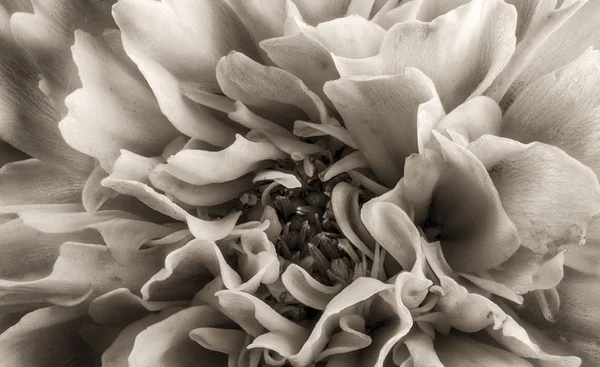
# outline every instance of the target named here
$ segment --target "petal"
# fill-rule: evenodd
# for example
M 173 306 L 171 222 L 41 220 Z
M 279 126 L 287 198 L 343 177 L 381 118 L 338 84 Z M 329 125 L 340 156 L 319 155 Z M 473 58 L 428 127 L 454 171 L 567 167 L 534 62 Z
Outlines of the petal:
M 416 257 L 415 249 L 420 246 L 420 235 L 418 229 L 412 222 L 406 213 L 399 207 L 391 203 L 373 201 L 364 205 L 361 214 L 361 218 L 369 231 L 378 243 L 401 265 L 404 270 L 410 270 L 415 263 Z
M 433 342 L 429 336 L 417 329 L 407 335 L 405 343 L 413 360 L 412 366 L 440 367 L 444 366 L 437 355 Z
M 99 164 L 92 172 L 85 183 L 82 193 L 82 202 L 87 212 L 96 212 L 108 200 L 117 196 L 118 193 L 101 185 L 101 181 L 109 175 Z
M 15 43 L 10 32 L 7 14 L 1 9 L 0 14 L 0 32 L 1 46 L 0 53 L 4 55 L 2 65 L 0 69 L 0 77 L 5 81 L 0 89 L 0 114 L 2 118 L 0 122 L 0 138 L 13 146 L 29 155 L 51 163 L 67 166 L 78 171 L 87 172 L 91 169 L 92 163 L 91 159 L 73 149 L 63 141 L 57 126 L 60 117 L 47 98 L 38 87 L 38 70 L 34 62 L 25 56 L 22 50 Z
M 510 104 L 523 89 L 541 77 L 565 66 L 580 56 L 586 50 L 593 45 L 597 49 L 600 45 L 600 38 L 594 25 L 600 20 L 600 4 L 595 1 L 565 1 L 561 7 L 554 10 L 554 17 L 551 12 L 538 14 L 540 19 L 543 14 L 552 24 L 562 17 L 555 16 L 561 12 L 570 17 L 562 24 L 560 22 L 552 28 L 559 28 L 553 32 L 539 26 L 539 34 L 543 43 L 533 45 L 538 46 L 525 64 L 524 68 L 513 82 L 505 87 L 511 87 L 501 104 Z M 572 17 L 570 12 L 564 12 L 570 8 L 579 9 Z M 530 2 L 522 2 L 527 5 Z M 539 23 L 535 21 L 532 25 Z
M 439 17 L 429 23 L 413 22 L 400 23 L 391 28 L 384 39 L 379 55 L 369 58 L 356 61 L 338 57 L 333 58 L 342 77 L 354 75 L 381 75 L 402 73 L 406 67 L 416 67 L 430 77 L 435 85 L 445 108 L 450 111 L 469 98 L 482 94 L 505 66 L 511 57 L 515 47 L 514 31 L 516 26 L 517 16 L 513 7 L 501 1 L 474 0 Z
M 307 137 L 324 136 L 329 135 L 336 138 L 341 142 L 350 147 L 356 149 L 357 147 L 350 134 L 344 127 L 331 124 L 318 124 L 299 120 L 294 122 L 294 135 L 301 137 Z
M 134 345 L 128 360 L 131 367 L 154 366 L 170 366 L 175 367 L 192 365 L 200 361 L 214 366 L 226 364 L 226 356 L 206 350 L 189 338 L 189 332 L 194 329 L 202 327 L 225 325 L 229 320 L 216 310 L 209 306 L 202 305 L 185 309 L 174 314 L 165 319 L 154 324 L 139 333 L 135 339 Z
M 149 177 L 150 181 L 154 187 L 174 197 L 184 203 L 195 206 L 211 206 L 221 204 L 237 197 L 243 193 L 254 187 L 251 175 L 245 175 L 231 181 L 204 185 L 193 185 L 183 181 L 175 177 L 168 172 L 166 165 L 159 164 L 152 171 Z
M 41 70 L 42 79 L 40 83 L 41 88 L 61 113 L 65 112 L 64 99 L 68 93 L 80 86 L 69 48 L 73 45 L 73 30 L 80 29 L 95 33 L 107 28 L 114 28 L 114 22 L 110 14 L 110 8 L 116 2 L 113 0 L 109 1 L 95 0 L 91 1 L 79 0 L 75 1 L 61 0 L 43 1 L 33 0 L 33 14 L 25 13 L 17 13 L 11 17 L 11 28 L 18 44 L 32 56 Z
M 339 321 L 342 313 L 348 312 L 359 303 L 368 299 L 387 289 L 393 288 L 393 285 L 386 284 L 372 278 L 358 278 L 335 297 L 331 301 L 327 306 L 316 325 L 314 326 L 310 335 L 296 354 L 292 355 L 287 355 L 283 354 L 284 351 L 275 350 L 286 357 L 290 363 L 298 365 L 307 365 L 314 361 L 317 355 L 322 352 L 329 341 L 330 341 L 333 330 L 339 325 Z M 248 348 L 261 347 L 266 347 L 269 345 L 265 341 L 268 336 L 268 334 L 257 337 Z
M 417 128 L 419 124 L 434 126 L 445 114 L 432 83 L 423 73 L 413 68 L 407 68 L 403 75 L 377 77 L 365 79 L 342 79 L 326 83 L 325 91 L 343 117 L 346 127 L 380 179 L 388 186 L 393 186 L 402 176 L 405 158 L 418 150 Z M 430 116 L 419 116 L 421 108 L 436 111 Z
M 453 10 L 456 8 L 469 2 L 471 0 L 414 0 L 416 1 L 404 2 L 399 6 L 387 12 L 378 22 L 382 27 L 388 29 L 397 23 L 414 19 L 424 22 L 430 22 L 436 18 Z
M 231 355 L 232 354 L 239 354 L 244 348 L 245 339 L 247 334 L 244 331 L 238 330 L 202 327 L 190 331 L 189 335 L 191 339 L 199 344 L 206 349 Z
M 245 292 L 230 290 L 224 290 L 216 293 L 218 300 L 223 312 L 238 325 L 244 329 L 250 335 L 257 337 L 263 333 L 265 329 L 273 332 L 277 332 L 285 338 L 290 338 L 293 340 L 306 338 L 307 330 L 280 315 L 268 305 L 254 296 Z
M 331 195 L 332 209 L 338 225 L 341 231 L 348 240 L 369 258 L 374 259 L 373 249 L 375 248 L 375 242 L 367 230 L 361 215 L 358 202 L 359 190 L 342 181 L 336 185 L 333 190 Z
M 539 78 L 522 91 L 505 114 L 502 127 L 502 135 L 526 143 L 538 141 L 559 147 L 574 158 L 592 168 L 596 173 L 600 173 L 600 151 L 596 146 L 596 137 L 600 137 L 600 132 L 596 127 L 597 118 L 600 114 L 600 99 L 593 86 L 600 81 L 600 52 L 589 50 L 564 68 Z M 570 103 L 572 99 L 576 104 Z
M 284 24 L 286 16 L 286 0 L 277 0 L 266 2 L 259 0 L 230 0 L 228 3 L 236 13 L 256 43 L 266 39 L 277 37 L 283 35 Z
M 523 367 L 534 367 L 529 362 L 513 354 L 498 348 L 483 344 L 469 338 L 450 336 L 440 336 L 435 343 L 435 349 L 443 365 L 447 367 L 477 367 L 481 366 L 498 367 L 508 366 Z
M 55 306 L 36 310 L 26 315 L 15 325 L 3 333 L 0 337 L 0 353 L 2 357 L 2 363 L 8 366 L 21 367 L 39 367 L 51 365 L 56 366 L 73 364 L 78 365 L 92 366 L 97 364 L 99 357 L 93 350 L 79 335 L 79 329 L 82 319 L 85 315 L 85 307 L 59 307 Z
M 341 283 L 334 286 L 327 286 L 322 284 L 316 280 L 301 267 L 295 264 L 290 264 L 281 276 L 283 284 L 287 290 L 295 299 L 312 308 L 319 310 L 324 310 L 328 304 L 342 288 Z
M 215 0 L 200 2 L 186 0 L 181 2 L 168 1 L 162 2 L 149 2 L 141 0 L 126 0 L 118 3 L 113 9 L 113 15 L 123 34 L 125 48 L 144 73 L 145 63 L 135 59 L 154 60 L 179 80 L 198 83 L 205 90 L 215 92 L 219 90 L 216 84 L 215 67 L 219 58 L 232 50 L 239 50 L 251 55 L 254 53 L 254 47 L 238 17 L 225 1 Z M 162 27 L 154 27 L 158 23 Z
M 66 297 L 70 299 L 75 295 L 80 296 L 92 289 L 99 293 L 103 293 L 118 288 L 127 288 L 136 292 L 148 278 L 159 270 L 164 257 L 161 252 L 154 249 L 145 251 L 124 266 L 117 263 L 112 257 L 106 246 L 67 242 L 60 247 L 60 254 L 55 263 L 51 274 L 45 278 L 29 281 L 14 281 L 0 280 L 0 288 L 10 294 L 17 294 L 26 291 L 29 299 L 34 300 L 37 295 L 45 295 L 45 302 L 53 302 L 54 297 L 59 301 Z M 20 302 L 27 304 L 29 300 L 25 299 Z
M 43 233 L 24 224 L 21 219 L 15 219 L 0 225 L 0 237 L 3 241 L 0 245 L 0 278 L 4 279 L 19 280 L 26 280 L 39 278 L 48 275 L 51 271 L 54 263 L 59 255 L 59 249 L 62 244 L 67 241 L 99 241 L 98 235 L 89 231 L 75 234 L 51 234 Z
M 279 68 L 264 66 L 252 60 L 244 54 L 237 52 L 232 52 L 221 59 L 217 65 L 217 80 L 224 93 L 232 99 L 241 101 L 248 106 L 255 107 L 259 114 L 263 114 L 267 118 L 287 124 L 291 127 L 292 122 L 307 116 L 313 121 L 327 123 L 329 119 L 326 108 L 320 98 L 308 89 L 301 80 L 290 73 Z
M 192 240 L 182 247 L 171 252 L 166 256 L 163 269 L 151 276 L 141 289 L 144 300 L 162 301 L 190 299 L 197 292 L 217 276 L 221 276 L 227 288 L 234 289 L 243 284 L 240 276 L 227 263 L 221 251 L 214 242 L 199 240 Z
M 450 166 L 442 177 L 432 203 L 430 220 L 436 223 L 441 223 L 441 232 L 440 237 L 445 257 L 453 269 L 465 272 L 490 269 L 499 265 L 510 257 L 520 247 L 516 228 L 504 209 L 499 196 L 484 166 L 471 152 L 459 145 L 451 142 L 437 133 L 435 134 L 445 160 Z
M 345 314 L 340 317 L 339 326 L 341 330 L 334 334 L 328 344 L 325 350 L 318 355 L 316 359 L 318 361 L 334 355 L 345 354 L 368 347 L 371 343 L 371 337 L 366 334 L 365 325 L 365 320 L 360 316 L 353 314 Z
M 160 113 L 154 97 L 139 73 L 129 62 L 123 52 L 111 50 L 107 44 L 88 34 L 78 31 L 75 35 L 75 44 L 73 48 L 73 56 L 84 86 L 67 97 L 66 104 L 70 112 L 60 123 L 59 127 L 67 143 L 76 149 L 99 160 L 105 171 L 111 172 L 113 163 L 119 155 L 120 149 L 126 149 L 141 155 L 158 155 L 166 145 L 176 137 L 178 133 L 168 120 Z
M 133 348 L 136 336 L 148 327 L 163 320 L 181 309 L 178 308 L 171 308 L 158 313 L 149 315 L 137 321 L 133 322 L 123 329 L 123 330 L 112 344 L 102 355 L 102 366 L 109 367 L 129 367 L 128 358 Z
M 600 275 L 600 215 L 595 215 L 588 224 L 588 228 L 586 234 L 586 241 L 584 245 L 580 245 L 580 244 L 569 246 L 567 251 L 565 253 L 565 265 L 582 273 L 590 275 Z
M 223 150 L 215 152 L 200 150 L 183 150 L 168 159 L 168 163 L 165 168 L 169 173 L 183 181 L 196 185 L 203 185 L 229 181 L 240 177 L 262 166 L 264 161 L 282 159 L 286 157 L 284 153 L 269 142 L 265 141 L 254 142 L 246 139 L 240 135 L 236 135 L 236 139 L 234 143 Z
M 4 141 L 0 140 L 0 168 L 4 166 L 5 164 L 9 163 L 29 159 L 27 158 L 31 158 L 26 154 L 20 151 Z
M 468 138 L 472 141 L 486 134 L 495 135 L 499 135 L 501 124 L 503 123 L 501 110 L 497 103 L 489 97 L 481 96 L 477 96 L 460 105 L 440 121 L 434 128 L 443 133 L 448 129 L 464 129 L 468 134 Z
M 580 357 L 584 360 L 584 366 L 592 366 L 600 363 L 600 356 L 598 352 L 599 327 L 598 322 L 599 321 L 597 304 L 598 296 L 598 277 L 594 276 L 589 276 L 573 271 L 568 271 L 565 275 L 564 279 L 557 288 L 561 299 L 561 307 L 556 319 L 556 324 L 553 328 L 560 338 L 568 340 L 569 347 L 573 349 L 576 355 Z
M 308 24 L 315 25 L 334 19 L 343 17 L 347 11 L 350 1 L 351 0 L 332 0 L 327 2 L 323 2 L 318 0 L 292 0 Z
M 343 18 L 339 18 L 326 22 L 320 23 L 316 27 L 312 27 L 304 23 L 299 22 L 300 29 L 304 34 L 320 43 L 329 52 L 339 56 L 350 58 L 364 58 L 376 55 L 379 51 L 385 33 L 384 29 L 373 23 L 359 16 L 351 15 Z
M 52 165 L 33 158 L 4 165 L 0 170 L 0 205 L 52 204 L 81 203 L 82 191 L 86 180 L 85 176 L 75 171 Z
M 323 87 L 324 83 L 330 80 L 338 79 L 340 75 L 336 69 L 334 62 L 330 54 L 322 44 L 304 34 L 303 33 L 263 40 L 259 45 L 277 65 L 296 76 L 305 83 L 308 88 L 322 98 L 324 102 L 330 104 L 327 98 L 323 92 Z
M 113 258 L 120 263 L 125 264 L 136 256 L 141 247 L 150 240 L 161 238 L 175 232 L 175 228 L 165 226 L 139 220 L 115 218 L 90 225 L 88 228 L 93 228 L 100 232 L 104 241 L 109 249 Z
M 119 288 L 100 296 L 92 301 L 89 306 L 88 312 L 94 321 L 102 325 L 117 326 L 121 326 L 125 327 L 130 324 L 147 316 L 154 312 L 160 311 L 171 307 L 182 306 L 186 306 L 190 301 L 163 302 L 159 301 L 147 301 L 134 294 L 129 290 L 125 288 Z
M 123 45 L 131 59 L 135 62 L 153 90 L 162 111 L 178 130 L 189 136 L 201 139 L 217 146 L 225 146 L 232 141 L 235 130 L 223 123 L 222 118 L 215 115 L 215 111 L 195 103 L 182 94 L 185 89 L 215 92 L 219 91 L 214 70 L 218 59 L 234 48 L 254 54 L 254 48 L 238 18 L 226 2 L 220 0 L 198 3 L 192 1 L 176 2 L 149 2 L 137 0 L 131 0 L 118 3 L 113 9 L 113 15 L 123 34 Z M 150 21 L 163 25 L 160 31 L 154 27 L 148 26 Z M 182 60 L 197 60 L 191 63 Z M 176 37 L 177 42 L 173 42 L 172 36 Z M 195 36 L 189 37 L 189 32 Z
M 586 231 L 588 221 L 598 210 L 600 203 L 600 188 L 596 175 L 587 167 L 569 156 L 563 151 L 555 147 L 540 143 L 520 144 L 518 151 L 512 149 L 518 146 L 509 140 L 490 136 L 485 136 L 473 144 L 472 149 L 476 156 L 488 146 L 507 147 L 505 151 L 495 156 L 496 164 L 489 169 L 490 176 L 498 192 L 503 206 L 518 229 L 522 244 L 537 253 L 542 253 L 549 250 L 553 251 L 563 245 L 580 243 Z

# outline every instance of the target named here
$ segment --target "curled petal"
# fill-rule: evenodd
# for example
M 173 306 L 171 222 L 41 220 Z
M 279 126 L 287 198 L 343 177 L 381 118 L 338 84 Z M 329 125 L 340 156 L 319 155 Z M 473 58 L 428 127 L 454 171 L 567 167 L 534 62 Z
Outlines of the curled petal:
M 133 59 L 144 56 L 144 60 L 155 60 L 168 72 L 180 80 L 192 81 L 201 85 L 203 90 L 218 91 L 214 69 L 220 57 L 235 49 L 254 55 L 254 48 L 239 19 L 231 8 L 226 2 L 213 0 L 199 3 L 194 1 L 172 2 L 149 2 L 137 0 L 120 1 L 113 9 L 113 15 L 123 34 L 125 48 Z M 143 71 L 146 66 L 145 62 L 136 61 Z M 161 24 L 161 28 L 154 27 L 153 24 Z M 189 63 L 185 60 L 196 60 Z
M 376 246 L 373 238 L 365 226 L 358 203 L 359 190 L 343 182 L 336 185 L 333 190 L 331 195 L 332 207 L 336 220 L 342 232 L 348 240 L 368 257 L 373 259 L 373 250 Z
M 327 286 L 322 284 L 316 280 L 301 267 L 295 264 L 290 264 L 281 276 L 283 284 L 289 293 L 297 300 L 310 307 L 320 310 L 324 310 L 328 304 L 342 288 L 341 283 L 334 286 Z
M 230 355 L 239 355 L 244 348 L 245 339 L 247 334 L 241 330 L 224 329 L 218 328 L 202 327 L 190 331 L 189 335 L 191 339 L 201 345 L 203 348 Z
M 341 330 L 334 334 L 328 344 L 325 350 L 318 355 L 316 359 L 318 361 L 334 355 L 350 353 L 368 347 L 371 343 L 371 337 L 366 334 L 365 321 L 361 316 L 353 314 L 345 314 L 340 317 L 339 324 Z
M 298 188 L 302 186 L 302 184 L 297 177 L 292 174 L 282 172 L 275 170 L 264 170 L 256 173 L 254 179 L 253 177 L 252 182 L 267 181 L 272 181 L 276 182 L 285 187 L 289 189 Z
M 478 277 L 473 275 L 461 273 L 460 275 L 471 282 L 476 285 L 483 290 L 507 299 L 519 304 L 523 304 L 523 297 L 517 294 L 511 289 L 504 284 L 493 281 L 495 280 Z
M 334 19 L 343 17 L 347 12 L 349 4 L 349 0 L 334 0 L 324 3 L 318 0 L 293 0 L 294 3 L 304 19 L 308 24 L 315 25 Z
M 149 366 L 153 365 L 157 366 L 162 365 L 166 366 L 181 367 L 187 366 L 198 361 L 212 365 L 221 365 L 226 364 L 227 357 L 222 354 L 213 352 L 203 348 L 198 348 L 197 344 L 189 338 L 189 333 L 196 328 L 225 325 L 231 322 L 218 311 L 209 306 L 203 305 L 184 309 L 150 326 L 138 334 L 128 359 L 129 365 L 133 367 Z
M 516 26 L 517 16 L 515 9 L 503 1 L 474 0 L 439 17 L 429 23 L 415 22 L 400 23 L 391 28 L 385 36 L 380 53 L 376 56 L 360 60 L 352 60 L 339 57 L 333 58 L 342 77 L 357 75 L 385 75 L 402 73 L 406 67 L 416 67 L 430 77 L 437 89 L 444 107 L 450 111 L 469 98 L 482 94 L 507 64 L 515 49 L 515 41 L 514 30 Z M 465 22 L 471 26 L 465 27 Z
M 158 164 L 150 173 L 149 177 L 150 181 L 154 187 L 174 197 L 184 203 L 196 206 L 211 206 L 221 204 L 239 196 L 253 187 L 251 175 L 246 175 L 229 181 L 218 183 L 203 185 L 193 185 L 179 179 L 169 173 L 166 165 Z
M 416 260 L 415 249 L 420 246 L 420 235 L 418 229 L 412 222 L 406 213 L 399 207 L 391 203 L 383 202 L 368 202 L 363 208 L 361 212 L 361 218 L 367 228 L 376 241 L 406 270 L 411 269 Z
M 131 66 L 122 51 L 111 50 L 106 42 L 78 30 L 75 34 L 75 43 L 73 53 L 84 86 L 70 95 L 65 102 L 70 112 L 60 123 L 59 127 L 66 142 L 76 149 L 99 160 L 105 171 L 111 172 L 114 162 L 118 157 L 122 148 L 143 155 L 158 155 L 166 144 L 175 138 L 177 132 L 159 110 L 154 97 L 137 70 Z
M 184 150 L 169 158 L 165 169 L 174 176 L 186 182 L 196 185 L 203 185 L 233 180 L 262 166 L 264 161 L 269 160 L 283 159 L 287 156 L 268 141 L 260 141 L 256 142 L 245 139 L 241 135 L 237 135 L 234 143 L 223 150 L 215 152 L 200 150 Z
M 82 193 L 82 203 L 87 212 L 96 212 L 108 200 L 117 196 L 117 192 L 101 185 L 101 181 L 109 175 L 102 167 L 101 165 L 98 165 L 92 172 L 85 183 Z
M 407 347 L 412 358 L 412 366 L 426 367 L 441 367 L 446 365 L 441 362 L 434 347 L 432 339 L 422 331 L 417 329 L 409 333 L 405 341 Z
M 326 83 L 324 90 L 344 119 L 347 128 L 360 149 L 379 178 L 388 186 L 394 185 L 402 176 L 405 158 L 418 150 L 418 125 L 434 126 L 445 114 L 433 84 L 426 75 L 413 68 L 407 68 L 402 75 L 376 77 L 364 79 L 342 79 Z M 426 114 L 421 114 L 425 111 L 431 111 Z
M 307 137 L 324 136 L 329 135 L 337 139 L 341 142 L 350 147 L 356 149 L 357 147 L 350 134 L 344 127 L 331 124 L 318 124 L 299 120 L 294 122 L 294 135 L 301 137 Z

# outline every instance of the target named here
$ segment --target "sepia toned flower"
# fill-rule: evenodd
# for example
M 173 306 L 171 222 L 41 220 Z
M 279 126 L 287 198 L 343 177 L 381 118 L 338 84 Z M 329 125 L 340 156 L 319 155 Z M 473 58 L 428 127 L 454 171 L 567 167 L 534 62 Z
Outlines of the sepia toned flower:
M 61 366 L 293 366 L 460 367 L 477 366 L 570 367 L 599 365 L 600 190 L 598 137 L 600 62 L 599 44 L 600 2 L 596 0 L 70 0 L 0 0 L 0 307 L 0 367 Z

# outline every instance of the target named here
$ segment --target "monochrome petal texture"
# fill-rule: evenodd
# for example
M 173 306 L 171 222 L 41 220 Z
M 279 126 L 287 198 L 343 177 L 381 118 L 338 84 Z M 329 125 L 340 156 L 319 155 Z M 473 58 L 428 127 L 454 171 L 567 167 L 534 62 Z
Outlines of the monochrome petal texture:
M 594 367 L 600 365 L 600 145 L 598 84 L 600 80 L 599 0 L 11 0 L 0 1 L 0 367 L 92 366 L 363 367 Z

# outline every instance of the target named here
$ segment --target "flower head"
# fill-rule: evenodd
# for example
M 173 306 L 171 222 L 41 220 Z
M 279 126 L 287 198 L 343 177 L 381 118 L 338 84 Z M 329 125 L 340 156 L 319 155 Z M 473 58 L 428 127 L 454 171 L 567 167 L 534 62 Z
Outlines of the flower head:
M 193 0 L 33 1 L 0 4 L 1 72 L 6 82 L 0 89 L 1 180 L 0 195 L 0 355 L 8 366 L 68 365 L 139 366 L 417 366 L 591 366 L 599 363 L 597 293 L 600 194 L 596 117 L 600 103 L 594 89 L 600 74 L 596 31 L 599 1 L 419 0 L 391 1 L 347 0 Z

